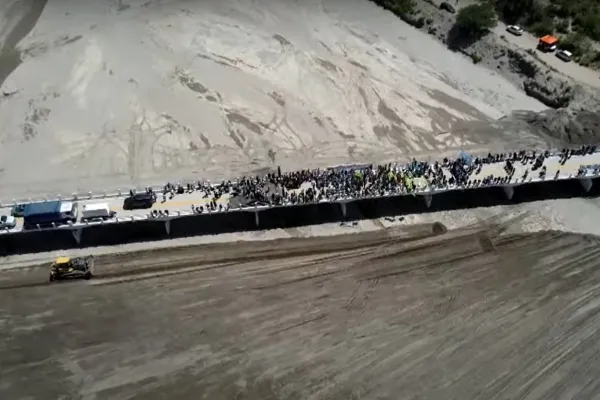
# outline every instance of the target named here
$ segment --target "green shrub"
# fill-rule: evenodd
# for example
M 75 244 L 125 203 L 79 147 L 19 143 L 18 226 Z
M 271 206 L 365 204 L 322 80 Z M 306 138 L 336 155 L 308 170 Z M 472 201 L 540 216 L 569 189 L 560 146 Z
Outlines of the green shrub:
M 471 53 L 470 56 L 474 64 L 477 64 L 482 61 L 482 57 L 477 53 Z
M 583 14 L 579 14 L 574 18 L 573 23 L 577 25 L 581 28 L 579 31 L 585 34 L 589 37 L 595 40 L 600 40 L 600 13 L 590 11 L 590 12 Z
M 480 37 L 496 26 L 497 20 L 495 12 L 492 5 L 488 2 L 480 4 L 473 4 L 463 8 L 458 13 L 456 21 L 456 25 L 465 35 L 476 37 Z
M 570 24 L 568 20 L 564 19 L 560 19 L 556 25 L 556 31 L 564 34 L 569 33 Z
M 528 30 L 533 34 L 539 37 L 549 34 L 553 34 L 555 30 L 554 22 L 551 18 L 547 17 L 547 18 L 540 21 L 535 22 L 529 25 L 528 26 Z
M 388 10 L 392 12 L 398 16 L 407 16 L 412 15 L 415 11 L 415 4 L 414 0 L 370 0 L 383 8 Z
M 512 24 L 524 21 L 531 13 L 534 8 L 538 6 L 537 2 L 533 0 L 495 0 L 494 3 L 495 9 L 502 20 Z
M 576 59 L 583 56 L 587 53 L 591 52 L 591 44 L 588 38 L 584 35 L 578 32 L 569 34 L 560 38 L 560 48 L 571 52 Z
M 527 27 L 529 31 L 539 36 L 557 31 L 564 34 L 575 31 L 579 32 L 594 40 L 600 40 L 600 0 L 489 0 L 492 1 L 500 19 L 507 23 L 518 23 Z

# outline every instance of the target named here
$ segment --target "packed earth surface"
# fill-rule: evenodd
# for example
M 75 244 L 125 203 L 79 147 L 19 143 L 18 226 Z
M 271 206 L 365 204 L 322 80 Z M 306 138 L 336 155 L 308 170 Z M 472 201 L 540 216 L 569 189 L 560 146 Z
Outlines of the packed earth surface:
M 0 392 L 3 398 L 40 399 L 74 398 L 89 399 L 364 399 L 591 398 L 598 393 L 599 309 L 598 238 L 557 232 L 500 236 L 502 225 L 477 225 L 447 232 L 440 223 L 401 229 L 322 238 L 290 239 L 259 243 L 221 244 L 96 257 L 96 278 L 88 281 L 46 284 L 47 268 L 37 267 L 6 272 L 0 284 L 1 355 L 3 376 Z

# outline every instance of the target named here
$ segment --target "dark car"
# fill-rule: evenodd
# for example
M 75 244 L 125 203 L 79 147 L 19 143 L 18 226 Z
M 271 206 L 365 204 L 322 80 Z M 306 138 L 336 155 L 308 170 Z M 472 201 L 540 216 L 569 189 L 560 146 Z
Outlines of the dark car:
M 156 201 L 156 194 L 152 192 L 145 192 L 143 193 L 136 193 L 128 197 L 124 200 L 123 207 L 124 210 L 143 209 L 151 208 Z
M 442 2 L 439 7 L 442 10 L 444 10 L 454 14 L 456 13 L 456 10 L 454 6 L 447 2 Z

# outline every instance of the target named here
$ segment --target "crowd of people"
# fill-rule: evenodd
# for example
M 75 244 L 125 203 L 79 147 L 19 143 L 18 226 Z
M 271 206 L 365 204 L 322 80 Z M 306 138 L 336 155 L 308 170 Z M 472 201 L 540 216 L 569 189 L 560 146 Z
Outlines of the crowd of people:
M 192 212 L 199 213 L 227 210 L 231 207 L 235 208 L 251 206 L 301 204 L 323 201 L 333 201 L 349 198 L 359 198 L 413 193 L 429 190 L 443 190 L 457 186 L 467 188 L 495 185 L 502 185 L 512 182 L 525 182 L 534 171 L 540 178 L 545 180 L 547 169 L 544 163 L 551 156 L 550 152 L 521 151 L 495 154 L 490 153 L 484 157 L 473 157 L 464 154 L 453 160 L 446 158 L 439 162 L 430 163 L 413 159 L 409 164 L 364 165 L 283 172 L 279 169 L 275 172 L 260 176 L 243 177 L 236 181 L 224 181 L 216 185 L 201 181 L 176 185 L 169 183 L 164 186 L 162 193 L 162 202 L 174 198 L 177 194 L 201 192 L 206 200 L 200 205 L 191 205 Z M 596 146 L 583 146 L 577 149 L 564 149 L 558 153 L 559 165 L 563 165 L 573 156 L 590 154 L 596 151 Z M 483 174 L 484 167 L 492 164 L 501 164 L 502 168 L 490 173 Z M 516 164 L 521 164 L 523 173 L 520 177 L 515 178 Z M 558 179 L 561 173 L 558 169 L 553 179 Z M 585 173 L 582 166 L 578 174 Z
M 366 165 L 320 169 L 308 169 L 283 173 L 279 169 L 275 172 L 260 176 L 244 177 L 236 181 L 224 181 L 216 185 L 201 181 L 176 185 L 169 183 L 164 186 L 162 192 L 162 202 L 172 199 L 178 194 L 201 192 L 205 201 L 200 205 L 192 205 L 190 210 L 194 213 L 225 211 L 232 207 L 238 207 L 313 203 L 321 201 L 333 201 L 350 198 L 359 198 L 414 193 L 427 190 L 442 190 L 458 186 L 464 188 L 506 184 L 519 181 L 514 176 L 516 171 L 515 164 L 520 163 L 524 171 L 520 178 L 523 183 L 529 178 L 530 173 L 536 172 L 539 178 L 546 179 L 547 167 L 543 164 L 551 156 L 550 152 L 521 152 L 489 154 L 483 157 L 462 156 L 453 160 L 446 158 L 439 162 L 432 163 L 414 160 L 407 164 Z M 573 156 L 580 156 L 594 153 L 597 146 L 583 146 L 577 149 L 564 149 L 558 153 L 559 165 L 563 165 Z M 482 175 L 484 166 L 491 164 L 504 164 L 501 173 Z M 589 166 L 582 166 L 576 175 L 581 176 L 587 173 Z M 553 178 L 558 180 L 561 170 L 557 170 Z M 161 216 L 157 210 L 152 216 L 157 217 Z M 600 172 L 600 166 L 596 166 L 593 171 Z M 164 210 L 161 215 L 168 216 L 168 211 Z

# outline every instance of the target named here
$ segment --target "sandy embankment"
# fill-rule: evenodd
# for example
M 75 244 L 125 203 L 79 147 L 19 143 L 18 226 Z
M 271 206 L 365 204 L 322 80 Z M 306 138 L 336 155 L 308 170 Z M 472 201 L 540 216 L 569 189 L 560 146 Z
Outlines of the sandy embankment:
M 286 170 L 343 163 L 382 161 L 455 153 L 460 148 L 481 150 L 540 145 L 540 139 L 522 132 L 501 132 L 488 122 L 515 109 L 539 110 L 545 108 L 490 71 L 480 68 L 367 1 L 314 0 L 291 4 L 271 0 L 256 6 L 240 1 L 184 3 L 181 7 L 155 1 L 110 2 L 49 2 L 31 34 L 19 45 L 24 61 L 5 83 L 20 92 L 0 103 L 0 137 L 4 145 L 0 148 L 0 199 L 52 192 L 118 187 L 188 178 L 220 179 L 282 166 Z M 472 122 L 483 121 L 473 129 Z

